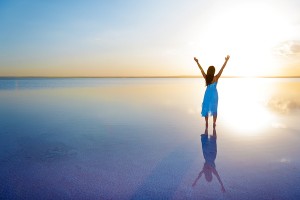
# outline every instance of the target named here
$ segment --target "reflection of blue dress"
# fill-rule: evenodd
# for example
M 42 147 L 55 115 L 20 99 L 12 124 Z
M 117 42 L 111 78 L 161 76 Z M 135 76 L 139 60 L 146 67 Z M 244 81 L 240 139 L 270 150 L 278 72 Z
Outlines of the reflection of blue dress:
M 216 137 L 212 136 L 208 137 L 208 134 L 202 134 L 201 136 L 202 148 L 203 154 L 205 161 L 205 163 L 209 165 L 214 168 L 216 167 L 215 165 L 215 161 L 217 154 L 217 150 Z
M 204 117 L 210 115 L 215 115 L 217 114 L 218 102 L 218 97 L 217 86 L 217 82 L 215 82 L 207 86 L 204 96 L 204 97 L 202 105 L 202 110 L 201 115 Z

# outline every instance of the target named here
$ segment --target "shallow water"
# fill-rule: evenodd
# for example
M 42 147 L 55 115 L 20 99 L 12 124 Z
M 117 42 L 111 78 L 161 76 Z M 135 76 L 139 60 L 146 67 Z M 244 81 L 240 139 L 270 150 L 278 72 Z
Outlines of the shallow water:
M 205 135 L 204 119 L 200 116 L 202 99 L 205 88 L 203 79 L 122 79 L 0 79 L 0 199 L 201 199 L 300 199 L 300 161 L 299 157 L 300 147 L 300 79 L 220 79 L 217 87 L 219 92 L 219 111 L 215 138 L 213 134 L 211 117 L 208 132 L 209 136 Z M 203 170 L 201 177 L 197 180 L 198 175 Z

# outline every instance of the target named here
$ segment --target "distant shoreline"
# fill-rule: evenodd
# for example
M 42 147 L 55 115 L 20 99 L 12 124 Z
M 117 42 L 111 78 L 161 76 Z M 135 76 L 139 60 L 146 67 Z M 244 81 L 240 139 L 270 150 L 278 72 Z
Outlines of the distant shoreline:
M 204 78 L 201 76 L 60 76 L 62 77 L 58 76 L 0 76 L 0 79 L 9 79 L 28 78 L 55 78 L 60 79 L 60 78 L 64 79 L 69 78 Z M 222 76 L 222 78 L 300 78 L 300 76 Z

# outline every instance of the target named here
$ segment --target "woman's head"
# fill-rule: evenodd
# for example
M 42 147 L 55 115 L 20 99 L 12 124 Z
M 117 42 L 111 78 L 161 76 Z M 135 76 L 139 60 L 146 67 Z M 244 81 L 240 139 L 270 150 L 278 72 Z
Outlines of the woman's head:
M 213 178 L 212 173 L 212 171 L 208 171 L 203 174 L 205 174 L 205 178 L 207 182 L 211 182 Z
M 205 178 L 207 182 L 211 182 L 213 178 L 212 173 L 212 168 L 209 164 L 205 163 L 204 166 L 203 170 Z
M 213 80 L 215 72 L 215 67 L 214 66 L 210 66 L 207 71 L 206 78 L 206 85 L 212 84 L 211 83 Z

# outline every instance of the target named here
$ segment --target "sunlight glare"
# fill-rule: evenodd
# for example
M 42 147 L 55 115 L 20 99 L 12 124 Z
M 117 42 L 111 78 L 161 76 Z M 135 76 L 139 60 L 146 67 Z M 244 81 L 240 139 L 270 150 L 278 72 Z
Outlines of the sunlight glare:
M 236 130 L 238 134 L 253 136 L 259 134 L 262 130 L 266 128 L 271 124 L 272 120 L 272 116 L 270 112 L 264 107 L 263 102 L 267 95 L 265 91 L 260 89 L 261 85 L 256 83 L 252 80 L 248 80 L 238 85 L 231 86 L 232 90 L 226 91 L 226 95 L 222 95 L 222 104 L 221 111 L 225 120 L 227 125 Z
M 238 4 L 225 11 L 222 10 L 209 21 L 207 26 L 205 29 L 206 35 L 202 41 L 200 42 L 202 51 L 206 51 L 208 55 L 205 55 L 209 62 L 212 62 L 228 54 L 235 58 L 231 62 L 231 68 L 225 71 L 226 73 L 231 74 L 247 76 L 255 76 L 275 73 L 279 66 L 275 56 L 271 50 L 279 43 L 288 38 L 291 33 L 291 27 L 287 22 L 285 13 L 278 8 L 261 3 L 250 2 L 248 3 Z

